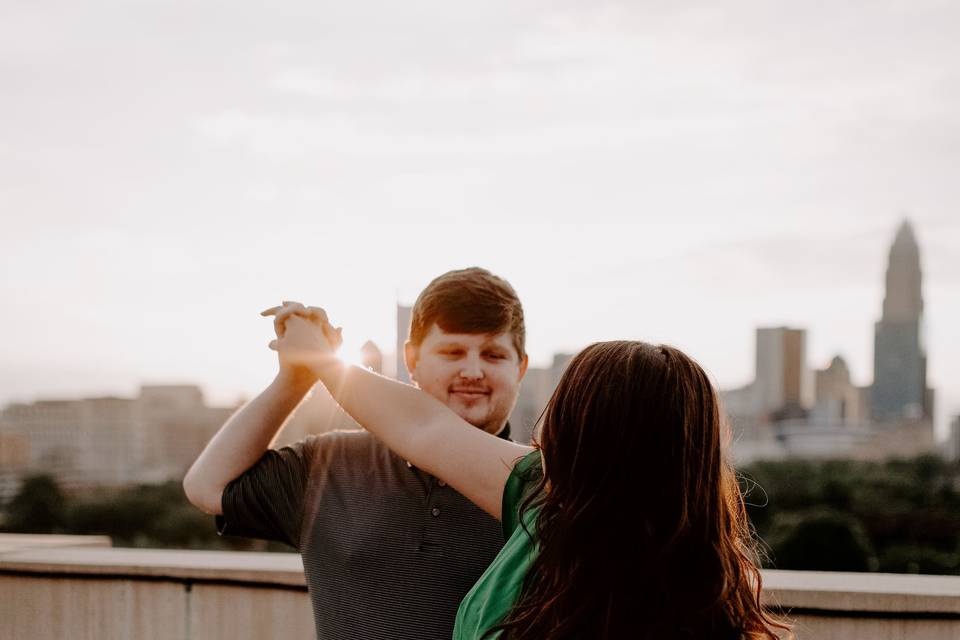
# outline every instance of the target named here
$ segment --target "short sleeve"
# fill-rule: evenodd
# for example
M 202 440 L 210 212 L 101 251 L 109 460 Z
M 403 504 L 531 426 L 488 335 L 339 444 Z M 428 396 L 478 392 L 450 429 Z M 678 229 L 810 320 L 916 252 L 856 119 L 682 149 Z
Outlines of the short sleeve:
M 308 484 L 311 462 L 322 438 L 312 437 L 277 450 L 269 450 L 249 469 L 225 487 L 221 501 L 223 515 L 215 517 L 218 531 L 221 535 L 249 537 L 282 542 L 298 549 L 300 545 L 300 532 L 303 519 L 305 496 Z
M 527 454 L 516 463 L 504 487 L 501 516 L 504 538 L 509 539 L 520 523 L 520 508 L 523 501 L 542 476 L 541 455 L 540 450 L 534 450 Z

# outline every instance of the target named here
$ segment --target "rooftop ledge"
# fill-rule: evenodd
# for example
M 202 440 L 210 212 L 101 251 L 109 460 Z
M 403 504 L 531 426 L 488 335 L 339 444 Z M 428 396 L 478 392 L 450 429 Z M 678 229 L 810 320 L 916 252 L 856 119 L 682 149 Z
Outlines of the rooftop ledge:
M 312 618 L 300 556 L 293 553 L 271 553 L 111 548 L 108 537 L 12 536 L 0 534 L 0 637 L 32 637 L 39 640 L 67 637 L 80 626 L 91 632 L 78 639 L 144 637 L 175 640 L 282 637 L 313 637 Z M 960 576 L 944 576 L 764 570 L 764 601 L 781 610 L 794 622 L 798 640 L 955 640 L 960 637 Z M 49 602 L 74 602 L 52 616 Z
M 0 574 L 57 574 L 65 577 L 158 580 L 186 583 L 203 582 L 300 589 L 306 589 L 301 559 L 298 554 L 216 551 L 109 548 L 109 538 L 98 536 L 15 536 L 0 533 Z M 763 574 L 765 599 L 784 608 L 855 613 L 942 614 L 949 618 L 960 617 L 960 576 L 948 576 L 765 570 Z
M 294 553 L 281 553 L 105 548 L 35 548 L 0 554 L 0 572 L 26 574 L 64 574 L 73 577 L 101 577 L 155 580 L 165 580 L 175 582 L 202 582 L 259 584 L 266 586 L 306 588 L 301 557 Z

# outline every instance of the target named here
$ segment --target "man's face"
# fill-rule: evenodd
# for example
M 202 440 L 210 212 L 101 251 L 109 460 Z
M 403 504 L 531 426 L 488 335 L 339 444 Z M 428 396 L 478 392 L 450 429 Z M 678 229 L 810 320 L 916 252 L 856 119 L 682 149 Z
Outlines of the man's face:
M 420 388 L 443 402 L 462 418 L 477 427 L 491 433 L 500 432 L 516 402 L 521 381 L 527 367 L 527 358 L 520 359 L 514 346 L 511 334 L 461 334 L 447 333 L 434 323 L 419 348 L 408 342 L 405 349 L 406 362 L 411 378 Z

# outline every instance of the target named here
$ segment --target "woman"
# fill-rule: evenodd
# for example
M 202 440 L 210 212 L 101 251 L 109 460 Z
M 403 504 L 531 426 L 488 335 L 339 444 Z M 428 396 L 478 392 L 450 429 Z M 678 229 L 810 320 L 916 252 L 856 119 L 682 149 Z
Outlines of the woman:
M 292 364 L 310 366 L 343 408 L 399 455 L 445 481 L 502 522 L 507 544 L 459 607 L 454 640 L 506 639 L 647 638 L 773 639 L 789 628 L 764 612 L 759 601 L 760 575 L 752 558 L 751 539 L 739 487 L 722 451 L 724 430 L 716 394 L 702 368 L 676 348 L 625 341 L 598 343 L 583 350 L 569 365 L 545 411 L 535 449 L 495 438 L 463 421 L 439 401 L 408 386 L 343 363 L 332 356 L 340 337 L 321 310 L 285 307 L 276 312 L 281 337 L 270 345 Z

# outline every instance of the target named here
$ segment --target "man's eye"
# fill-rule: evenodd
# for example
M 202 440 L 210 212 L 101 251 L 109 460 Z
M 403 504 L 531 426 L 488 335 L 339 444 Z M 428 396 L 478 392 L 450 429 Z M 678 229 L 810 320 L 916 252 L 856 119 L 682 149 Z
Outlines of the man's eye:
M 487 357 L 493 359 L 504 359 L 505 357 L 506 356 L 500 353 L 489 353 L 488 352 Z

